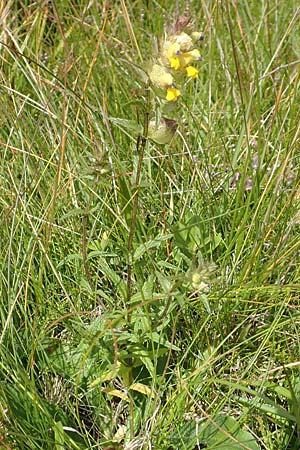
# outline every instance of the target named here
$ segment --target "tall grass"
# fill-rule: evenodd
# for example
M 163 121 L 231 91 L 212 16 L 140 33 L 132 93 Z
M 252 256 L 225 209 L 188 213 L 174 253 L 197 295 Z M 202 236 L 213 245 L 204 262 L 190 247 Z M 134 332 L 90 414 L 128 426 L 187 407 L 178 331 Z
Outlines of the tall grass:
M 0 67 L 1 122 L 0 199 L 1 276 L 0 381 L 0 433 L 3 449 L 189 449 L 241 449 L 298 450 L 300 435 L 299 372 L 299 248 L 299 5 L 293 0 L 248 2 L 178 1 L 178 8 L 163 1 L 17 2 L 10 0 L 1 6 Z M 146 139 L 142 156 L 136 123 L 142 124 L 149 105 L 139 73 L 151 58 L 153 41 L 163 33 L 165 24 L 172 22 L 178 12 L 192 15 L 195 30 L 204 30 L 205 38 L 201 50 L 205 59 L 198 80 L 187 84 L 176 119 L 180 128 L 170 145 L 160 146 Z

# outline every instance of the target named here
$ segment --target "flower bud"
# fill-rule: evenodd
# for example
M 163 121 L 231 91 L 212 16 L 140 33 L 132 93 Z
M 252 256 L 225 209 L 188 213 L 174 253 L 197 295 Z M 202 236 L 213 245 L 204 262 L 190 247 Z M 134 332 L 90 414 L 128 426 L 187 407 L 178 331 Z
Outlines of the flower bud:
M 198 43 L 196 42 L 202 41 L 204 40 L 204 36 L 202 32 L 193 32 L 192 31 L 191 36 L 193 43 Z

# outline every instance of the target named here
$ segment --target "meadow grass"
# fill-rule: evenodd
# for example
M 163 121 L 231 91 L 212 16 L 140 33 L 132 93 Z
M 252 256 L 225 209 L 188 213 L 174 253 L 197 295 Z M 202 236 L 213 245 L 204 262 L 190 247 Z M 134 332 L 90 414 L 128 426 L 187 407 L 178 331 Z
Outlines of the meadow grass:
M 206 0 L 174 3 L 161 1 L 96 1 L 19 2 L 9 0 L 1 6 L 0 51 L 0 142 L 1 146 L 0 177 L 1 300 L 0 307 L 0 447 L 8 449 L 159 449 L 238 449 L 297 450 L 300 446 L 299 225 L 299 132 L 300 128 L 299 71 L 299 6 L 297 0 L 266 0 L 243 2 Z M 203 31 L 205 38 L 200 48 L 204 58 L 197 81 L 187 83 L 174 119 L 178 122 L 178 132 L 170 145 L 159 145 L 138 135 L 150 113 L 148 95 L 140 75 L 153 53 L 153 43 L 180 12 L 192 16 L 194 29 Z

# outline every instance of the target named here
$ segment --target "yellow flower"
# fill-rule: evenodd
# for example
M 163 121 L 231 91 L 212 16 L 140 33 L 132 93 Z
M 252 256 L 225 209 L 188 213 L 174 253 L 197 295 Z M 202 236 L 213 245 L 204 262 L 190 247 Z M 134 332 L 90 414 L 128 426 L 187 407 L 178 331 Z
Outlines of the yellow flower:
M 163 55 L 168 59 L 172 58 L 175 54 L 176 55 L 180 53 L 180 46 L 177 42 L 173 43 L 170 41 L 165 41 L 163 51 Z
M 187 75 L 188 77 L 193 79 L 197 78 L 199 71 L 195 67 L 191 66 L 187 66 L 185 69 L 187 73 Z
M 193 47 L 193 42 L 192 38 L 188 35 L 183 32 L 178 35 L 174 35 L 164 42 L 163 47 L 163 56 L 169 59 L 175 55 L 177 55 L 181 53 L 182 52 L 186 52 L 190 51 Z
M 172 68 L 176 70 L 180 68 L 180 60 L 178 56 L 174 56 L 169 59 L 171 67 Z
M 183 69 L 184 68 L 190 64 L 192 62 L 197 61 L 201 61 L 202 59 L 200 53 L 198 49 L 195 49 L 188 52 L 184 53 L 182 53 L 179 57 L 180 61 L 180 65 Z
M 177 99 L 181 94 L 180 90 L 174 87 L 168 87 L 167 90 L 166 100 L 169 101 L 176 101 Z
M 172 69 L 176 70 L 180 69 L 184 69 L 192 62 L 198 61 L 202 60 L 199 50 L 195 49 L 191 50 L 191 51 L 179 54 L 170 58 L 169 59 L 169 63 Z

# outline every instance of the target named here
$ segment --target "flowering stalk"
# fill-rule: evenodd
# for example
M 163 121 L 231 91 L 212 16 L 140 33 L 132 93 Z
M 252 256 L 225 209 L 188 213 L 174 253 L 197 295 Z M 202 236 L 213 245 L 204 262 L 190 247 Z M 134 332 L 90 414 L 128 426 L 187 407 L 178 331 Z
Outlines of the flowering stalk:
M 174 110 L 183 92 L 185 81 L 197 79 L 199 72 L 198 68 L 194 64 L 203 60 L 196 45 L 203 40 L 203 35 L 199 32 L 193 32 L 189 34 L 184 31 L 189 21 L 186 17 L 179 17 L 175 23 L 172 30 L 165 34 L 164 38 L 160 42 L 159 48 L 147 70 L 148 77 L 150 81 L 154 98 L 161 108 L 160 114 L 155 115 L 160 117 L 165 110 L 170 111 Z M 159 121 L 156 117 L 150 121 L 147 137 L 159 144 L 166 144 L 170 142 L 175 133 L 177 127 L 175 120 L 164 117 Z
M 134 192 L 132 214 L 127 247 L 128 253 L 127 284 L 127 301 L 130 301 L 132 293 L 132 253 L 133 239 L 136 227 L 139 198 L 139 188 L 142 166 L 147 140 L 147 138 L 161 145 L 170 143 L 177 129 L 177 121 L 171 118 L 164 117 L 162 113 L 173 110 L 182 94 L 182 81 L 186 76 L 188 80 L 196 79 L 199 72 L 192 64 L 202 60 L 199 50 L 195 47 L 196 43 L 202 40 L 202 34 L 197 32 L 188 34 L 183 31 L 186 25 L 185 21 L 180 18 L 176 22 L 172 32 L 166 34 L 160 45 L 160 49 L 157 53 L 148 67 L 147 74 L 146 101 L 146 108 L 144 112 L 143 135 L 138 137 L 137 142 L 138 162 L 134 186 Z M 151 104 L 151 100 L 158 106 L 155 117 L 150 117 Z M 130 314 L 128 319 L 130 323 Z

